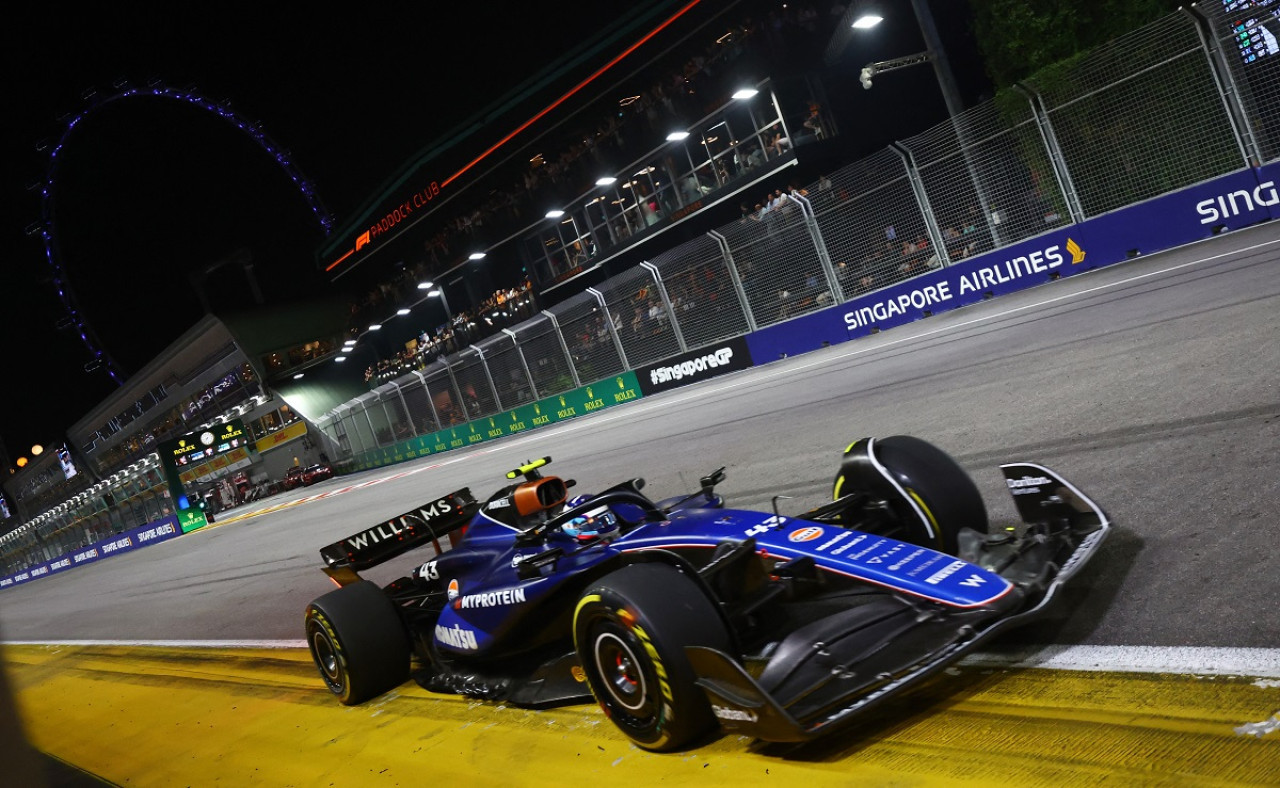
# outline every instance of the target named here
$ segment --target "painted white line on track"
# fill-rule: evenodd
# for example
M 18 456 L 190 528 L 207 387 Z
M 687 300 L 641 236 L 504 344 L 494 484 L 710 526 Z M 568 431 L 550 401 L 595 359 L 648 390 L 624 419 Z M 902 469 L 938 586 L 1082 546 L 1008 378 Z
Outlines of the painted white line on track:
M 1257 648 L 1118 646 L 1077 645 L 1071 646 L 1052 645 L 1040 647 L 1028 647 L 1005 653 L 977 653 L 964 658 L 958 665 L 974 667 L 1013 668 L 1128 673 L 1159 673 L 1200 676 L 1231 676 L 1264 679 L 1280 678 L 1280 649 Z M 208 649 L 307 649 L 307 640 L 83 640 L 21 641 L 0 641 L 0 645 L 64 647 L 150 647 Z
M 211 649 L 233 649 L 238 648 L 261 649 L 282 649 L 307 648 L 307 640 L 261 640 L 247 639 L 245 640 L 53 640 L 35 641 L 13 640 L 0 641 L 0 645 L 66 647 L 149 647 Z
M 1235 676 L 1270 678 L 1280 677 L 1280 649 L 1250 648 L 1054 645 L 1042 647 L 1030 647 L 1013 652 L 994 654 L 978 653 L 965 658 L 960 664 L 979 666 L 1057 669 L 1061 670 Z

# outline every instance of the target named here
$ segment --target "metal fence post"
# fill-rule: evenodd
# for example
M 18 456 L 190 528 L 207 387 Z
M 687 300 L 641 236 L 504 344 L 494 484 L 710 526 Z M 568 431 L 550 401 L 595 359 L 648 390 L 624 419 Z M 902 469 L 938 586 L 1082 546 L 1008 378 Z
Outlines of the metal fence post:
M 514 331 L 506 328 L 500 329 L 511 338 L 514 347 L 517 353 L 529 384 L 531 396 L 535 400 L 539 399 L 539 395 L 532 375 L 522 348 L 518 342 L 518 338 Z
M 471 422 L 471 415 L 468 411 L 462 392 L 458 384 L 450 363 L 449 358 L 446 354 L 441 359 L 445 367 L 446 373 L 451 383 L 453 390 L 453 395 L 457 397 L 458 412 L 461 412 L 467 422 Z
M 1086 218 L 1067 164 L 1058 142 L 1041 95 L 1033 89 L 1021 83 L 1015 83 L 1012 88 L 1028 99 L 1035 122 L 1048 156 L 1055 177 L 1073 223 L 1082 222 Z
M 436 425 L 436 430 L 440 429 L 442 425 L 437 411 L 424 373 L 419 370 L 413 370 L 412 374 L 418 378 L 422 386 L 426 399 L 431 410 L 433 423 Z
M 376 428 L 373 423 L 369 414 L 369 410 L 368 403 L 362 402 L 363 406 L 361 410 L 370 428 L 374 448 L 380 447 L 380 443 L 378 437 Z M 373 399 L 377 402 L 377 396 L 375 392 Z
M 1262 161 L 1262 154 L 1247 113 L 1242 105 L 1238 88 L 1215 37 L 1212 33 L 1212 27 L 1206 16 L 1193 5 L 1179 8 L 1184 13 L 1190 17 L 1198 35 L 1216 86 L 1227 113 L 1243 161 L 1250 167 L 1259 167 Z
M 912 152 L 899 142 L 890 143 L 889 148 L 901 157 L 907 176 L 908 181 L 916 198 L 918 206 L 922 214 L 931 243 L 937 251 L 940 264 L 945 267 L 950 263 L 949 255 L 947 251 L 945 241 L 937 225 L 937 221 L 918 173 Z M 990 215 L 986 218 L 990 223 Z
M 549 311 L 544 310 L 543 314 L 547 316 L 551 323 L 558 339 L 563 353 L 564 353 L 566 364 L 573 380 L 575 388 L 580 388 L 582 384 L 571 354 L 569 350 L 556 316 Z
M 646 260 L 639 264 L 652 274 L 658 291 L 667 313 L 681 352 L 687 352 L 688 347 L 685 341 L 665 285 L 656 266 Z
M 496 407 L 499 412 L 504 409 L 497 389 L 489 368 L 485 354 L 478 346 L 473 344 L 469 346 L 477 353 L 479 358 L 487 380 L 490 386 L 493 395 Z
M 593 287 L 589 287 L 585 290 L 592 294 L 596 299 L 603 314 L 603 318 L 607 326 L 623 365 L 623 369 L 630 369 L 631 365 L 627 359 L 624 349 L 605 300 L 603 294 Z
M 404 396 L 402 387 L 394 381 L 391 382 L 395 388 L 396 394 L 400 401 L 403 412 L 408 422 L 408 427 L 411 433 L 416 437 L 419 433 L 414 424 L 410 410 Z
M 741 305 L 750 331 L 757 331 L 758 327 L 744 288 L 733 260 L 732 254 L 726 238 L 715 230 L 707 232 L 719 245 L 725 263 Z
M 822 267 L 835 303 L 843 303 L 846 299 L 821 233 L 811 202 L 805 197 L 796 192 L 788 195 L 790 199 L 794 199 L 801 207 L 807 228 L 815 246 Z

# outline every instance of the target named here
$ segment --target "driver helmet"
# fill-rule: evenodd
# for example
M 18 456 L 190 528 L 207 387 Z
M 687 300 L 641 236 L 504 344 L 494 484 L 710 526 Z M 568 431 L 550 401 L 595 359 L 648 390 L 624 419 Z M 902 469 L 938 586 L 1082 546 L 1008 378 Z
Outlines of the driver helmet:
M 579 541 L 588 541 L 617 528 L 617 524 L 611 513 L 606 510 L 605 514 L 583 515 L 574 518 L 561 527 L 562 533 Z M 569 508 L 583 504 L 590 500 L 593 496 L 585 495 L 579 495 L 567 502 Z

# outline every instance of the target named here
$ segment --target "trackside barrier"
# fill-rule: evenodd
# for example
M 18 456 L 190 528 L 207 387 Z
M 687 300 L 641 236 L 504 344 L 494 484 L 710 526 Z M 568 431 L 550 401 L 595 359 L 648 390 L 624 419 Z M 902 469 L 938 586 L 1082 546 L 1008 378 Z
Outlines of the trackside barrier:
M 745 340 L 757 364 L 815 350 L 995 297 L 1162 250 L 1174 248 L 1228 230 L 1239 229 L 1280 216 L 1280 163 L 1241 171 L 1041 235 L 1036 238 L 947 266 L 879 291 L 748 334 Z
M 960 307 L 1209 237 L 1224 231 L 1239 229 L 1280 216 L 1280 163 L 1242 170 L 940 268 L 861 297 L 675 356 L 530 404 L 362 453 L 341 466 L 345 472 L 376 468 L 508 436 L 653 394 L 868 335 Z
M 174 538 L 183 533 L 177 517 L 170 515 L 162 519 L 115 535 L 108 539 L 99 541 L 53 559 L 27 568 L 22 571 L 0 578 L 0 589 L 8 588 L 65 571 L 74 567 L 97 561 Z
M 473 445 L 555 423 L 640 398 L 642 394 L 634 372 L 628 371 L 621 374 L 513 409 L 446 428 L 430 434 L 399 441 L 391 446 L 363 453 L 341 467 L 345 471 L 356 471 L 385 466 Z

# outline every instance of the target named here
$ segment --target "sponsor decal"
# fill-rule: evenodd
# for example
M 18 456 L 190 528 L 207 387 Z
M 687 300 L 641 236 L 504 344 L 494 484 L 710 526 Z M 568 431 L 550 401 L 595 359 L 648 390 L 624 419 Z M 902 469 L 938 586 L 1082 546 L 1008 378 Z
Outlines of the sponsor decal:
M 839 555 L 870 537 L 866 534 L 858 534 L 853 540 L 841 545 L 832 551 L 832 555 Z
M 51 571 L 56 571 L 62 569 L 69 568 L 72 564 L 71 558 L 67 557 L 53 562 L 49 565 Z
M 446 627 L 437 624 L 434 630 L 435 637 L 439 641 L 456 649 L 467 650 L 477 650 L 478 646 L 475 632 L 457 625 Z
M 418 524 L 412 520 L 420 518 L 423 524 L 429 524 L 432 520 L 454 513 L 455 509 L 449 498 L 443 498 L 414 512 L 408 513 L 379 524 L 365 531 L 348 538 L 345 542 L 351 552 L 361 551 L 373 545 L 398 538 L 406 532 L 412 532 Z
M 1006 479 L 1006 483 L 1012 495 L 1018 495 L 1040 493 L 1040 486 L 1052 484 L 1052 480 L 1044 477 L 1023 476 L 1021 479 Z
M 707 349 L 696 351 L 639 369 L 635 372 L 642 392 L 646 396 L 683 385 L 752 367 L 752 360 L 746 342 L 743 338 L 735 338 Z
M 822 552 L 850 536 L 852 532 L 846 531 L 842 531 L 834 537 L 816 548 L 817 551 Z
M 900 543 L 892 547 L 880 555 L 867 559 L 867 564 L 881 564 L 893 557 L 898 552 L 906 548 L 906 545 Z
M 716 717 L 723 720 L 755 723 L 758 719 L 758 715 L 751 711 L 735 708 L 721 706 L 713 704 L 713 712 Z
M 698 373 L 729 364 L 733 356 L 733 350 L 726 347 L 673 366 L 661 367 L 651 370 L 649 374 L 651 383 L 656 384 L 671 382 L 693 377 Z
M 174 526 L 170 524 L 164 524 L 146 530 L 141 532 L 137 535 L 139 544 L 159 538 L 176 533 Z
M 923 549 L 917 549 L 899 561 L 889 566 L 890 571 L 898 571 L 925 552 Z
M 1280 203 L 1280 197 L 1274 181 L 1268 181 L 1260 184 L 1252 191 L 1241 189 L 1200 201 L 1195 206 L 1197 214 L 1201 216 L 1200 224 L 1210 224 L 1253 211 L 1257 208 L 1274 206 Z
M 112 541 L 104 543 L 101 547 L 104 554 L 109 554 L 122 549 L 126 549 L 133 546 L 133 542 L 129 536 L 124 536 Z
M 79 552 L 73 556 L 73 560 L 78 563 L 94 559 L 99 557 L 99 553 L 97 548 L 92 548 Z
M 515 588 L 491 592 L 465 595 L 460 597 L 455 604 L 455 609 L 489 608 L 526 602 L 525 589 L 521 588 Z M 457 591 L 456 580 L 450 584 L 451 593 Z
M 458 580 L 456 578 L 451 579 L 447 587 L 447 597 L 449 601 L 453 601 L 459 597 L 459 585 Z
M 867 328 L 912 314 L 909 310 L 918 312 L 945 308 L 955 297 L 973 293 L 983 293 L 1028 276 L 1049 274 L 1066 262 L 1062 246 L 1054 244 L 970 271 L 955 278 L 944 279 L 890 296 L 879 301 L 870 302 L 844 313 L 843 320 L 848 331 Z M 1073 264 L 1083 262 L 1086 253 L 1074 240 L 1067 238 L 1064 243 Z
M 960 582 L 960 585 L 965 587 L 976 588 L 981 587 L 986 582 L 986 578 L 977 574 L 973 574 L 968 578 Z
M 909 576 L 916 577 L 933 566 L 940 561 L 945 560 L 947 556 L 940 554 L 935 554 L 920 565 L 913 568 L 907 573 Z
M 824 532 L 824 528 L 814 526 L 801 528 L 794 531 L 788 536 L 788 540 L 794 543 L 800 543 L 813 541 L 821 537 Z
M 948 577 L 958 571 L 969 565 L 965 562 L 961 561 L 954 561 L 924 580 L 926 584 L 936 585 L 940 583 Z

